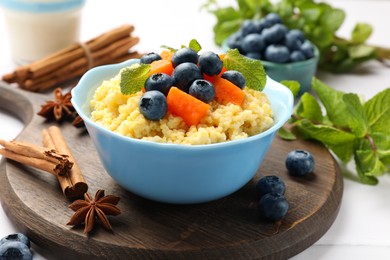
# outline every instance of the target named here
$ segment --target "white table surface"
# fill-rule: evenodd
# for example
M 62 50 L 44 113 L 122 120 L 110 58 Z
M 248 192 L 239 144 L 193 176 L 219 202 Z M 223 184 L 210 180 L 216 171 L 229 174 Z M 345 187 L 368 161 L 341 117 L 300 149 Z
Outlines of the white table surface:
M 134 48 L 142 52 L 158 50 L 161 44 L 176 47 L 188 43 L 190 39 L 195 38 L 199 41 L 205 50 L 221 51 L 213 42 L 213 35 L 212 28 L 215 22 L 215 18 L 205 11 L 200 11 L 200 6 L 205 1 L 181 1 L 177 0 L 153 1 L 96 0 L 88 1 L 84 9 L 81 30 L 81 40 L 84 41 L 125 23 L 134 24 L 136 29 L 134 34 L 140 37 L 142 41 Z M 390 178 L 388 173 L 381 178 L 378 186 L 367 186 L 344 178 L 344 191 L 340 211 L 334 223 L 327 233 L 311 247 L 294 257 L 295 260 L 308 259 L 390 259 Z M 328 2 L 345 10 L 347 14 L 346 20 L 339 32 L 341 36 L 348 37 L 353 26 L 357 22 L 368 22 L 375 28 L 369 42 L 376 45 L 390 46 L 390 1 L 381 0 L 333 0 Z M 323 72 L 318 72 L 317 76 L 331 86 L 341 91 L 359 93 L 367 100 L 380 91 L 390 86 L 390 68 L 386 68 L 375 62 L 371 62 L 357 72 L 339 75 Z M 8 39 L 2 14 L 0 10 L 0 75 L 13 71 L 15 67 L 10 55 Z M 17 119 L 5 111 L 0 110 L 0 139 L 11 139 L 17 136 L 23 128 L 23 124 Z M 0 206 L 0 237 L 17 231 Z M 34 259 L 44 259 L 44 249 L 34 247 Z M 354 165 L 348 164 L 346 170 L 354 172 Z M 230 0 L 219 0 L 224 5 L 233 2 Z

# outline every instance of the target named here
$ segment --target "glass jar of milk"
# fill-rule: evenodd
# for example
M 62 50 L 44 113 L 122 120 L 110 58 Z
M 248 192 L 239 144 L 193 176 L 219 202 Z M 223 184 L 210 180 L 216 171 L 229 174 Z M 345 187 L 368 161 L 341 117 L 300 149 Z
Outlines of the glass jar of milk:
M 0 4 L 3 8 L 5 21 L 8 32 L 10 43 L 11 53 L 15 62 L 19 64 L 31 63 L 68 46 L 78 41 L 79 37 L 81 14 L 81 10 L 85 3 L 85 0 L 0 0 Z

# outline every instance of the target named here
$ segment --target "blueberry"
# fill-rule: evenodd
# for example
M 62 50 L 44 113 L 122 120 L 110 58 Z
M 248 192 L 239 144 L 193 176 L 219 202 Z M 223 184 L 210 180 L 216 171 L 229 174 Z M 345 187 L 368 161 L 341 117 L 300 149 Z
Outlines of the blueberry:
M 314 48 L 312 44 L 310 42 L 306 40 L 303 44 L 302 44 L 300 49 L 307 59 L 309 59 L 313 57 L 314 57 Z
M 268 221 L 277 221 L 283 219 L 286 215 L 288 211 L 289 207 L 289 204 L 284 195 L 276 193 L 268 193 L 263 196 L 260 199 L 258 203 L 258 207 L 261 217 Z
M 299 50 L 303 42 L 298 36 L 290 31 L 286 34 L 284 41 L 284 45 L 288 47 L 290 51 Z
M 217 75 L 221 72 L 223 65 L 223 64 L 219 56 L 213 52 L 209 51 L 206 51 L 199 56 L 199 66 L 201 71 L 207 75 L 211 76 L 216 75 Z
M 302 31 L 298 29 L 293 29 L 289 31 L 290 32 L 288 33 L 292 35 L 301 41 L 302 42 L 306 41 L 305 40 L 305 37 Z
M 266 43 L 270 44 L 275 43 L 279 43 L 283 41 L 288 31 L 287 27 L 285 25 L 281 24 L 276 24 L 272 26 L 263 30 L 261 35 L 262 35 Z
M 261 178 L 257 183 L 256 187 L 258 192 L 260 196 L 262 196 L 268 193 L 277 193 L 283 195 L 284 195 L 286 187 L 285 184 L 282 179 L 277 176 L 271 175 L 270 176 L 266 176 Z
M 147 64 L 149 64 L 153 62 L 153 61 L 160 60 L 162 59 L 160 55 L 156 53 L 152 52 L 148 53 L 144 55 L 140 58 L 140 63 Z
M 0 240 L 0 245 L 7 242 L 12 241 L 18 241 L 23 243 L 29 247 L 30 249 L 30 243 L 29 238 L 25 235 L 21 233 L 12 233 L 14 234 L 10 234 L 4 237 Z
M 260 34 L 254 33 L 252 34 L 250 34 L 244 37 L 241 43 L 241 47 L 244 53 L 257 52 L 259 52 L 263 50 L 265 46 L 265 43 L 263 38 Z
M 270 13 L 266 15 L 263 19 L 267 20 L 271 25 L 271 26 L 275 24 L 279 24 L 283 22 L 282 21 L 279 15 L 275 13 Z
M 228 41 L 227 39 L 227 44 L 230 49 L 235 49 L 237 48 L 241 53 L 241 38 L 242 40 L 241 32 L 237 32 L 229 36 Z
M 189 94 L 206 103 L 210 102 L 214 99 L 215 95 L 215 90 L 213 84 L 206 80 L 200 79 L 199 80 L 195 80 L 191 85 L 189 89 Z
M 152 90 L 144 93 L 140 100 L 139 104 L 139 108 L 141 112 L 147 119 L 155 121 L 158 120 L 162 119 L 165 115 L 167 111 L 167 101 L 165 95 L 161 92 L 156 90 Z
M 174 68 L 183 63 L 188 62 L 192 63 L 197 64 L 198 60 L 198 56 L 197 52 L 190 48 L 183 48 L 178 50 L 173 54 L 172 59 L 172 64 Z
M 168 75 L 164 73 L 157 73 L 152 75 L 145 81 L 145 82 L 144 86 L 146 91 L 157 90 L 161 92 L 166 96 L 168 93 L 172 85 L 172 78 Z
M 266 48 L 264 58 L 269 61 L 279 63 L 284 63 L 288 61 L 290 56 L 290 52 L 288 48 L 286 46 L 280 45 L 270 45 Z
M 245 20 L 242 24 L 240 28 L 240 30 L 242 34 L 242 36 L 245 36 L 249 34 L 255 33 L 257 31 L 257 27 L 255 21 L 251 20 Z
M 9 241 L 0 245 L 0 259 L 7 259 L 18 260 L 16 259 L 26 260 L 33 259 L 32 254 L 28 246 L 22 242 L 16 241 Z
M 251 59 L 260 60 L 263 58 L 261 53 L 259 52 L 248 52 L 250 53 L 246 53 L 245 56 Z
M 302 52 L 298 50 L 296 50 L 290 53 L 290 61 L 293 62 L 297 62 L 301 61 L 306 60 L 306 58 Z
M 263 19 L 262 20 L 258 20 L 254 22 L 256 27 L 256 29 L 255 33 L 261 34 L 261 32 L 266 28 L 268 28 L 273 25 L 268 21 Z
M 257 22 L 256 23 L 257 31 L 255 32 L 259 33 L 262 33 L 263 30 L 272 26 L 273 24 L 269 21 L 263 18 L 264 19 L 262 19 Z
M 175 68 L 172 74 L 173 85 L 184 91 L 188 93 L 189 86 L 191 85 L 194 80 L 199 79 L 203 79 L 203 75 L 199 68 L 196 64 L 188 62 L 179 65 Z
M 235 85 L 242 89 L 246 86 L 246 81 L 244 76 L 238 71 L 232 70 L 228 70 L 223 73 L 221 77 L 231 82 Z
M 291 175 L 296 176 L 306 176 L 312 173 L 315 165 L 314 159 L 310 152 L 303 150 L 295 150 L 290 152 L 287 156 L 285 163 L 286 167 Z

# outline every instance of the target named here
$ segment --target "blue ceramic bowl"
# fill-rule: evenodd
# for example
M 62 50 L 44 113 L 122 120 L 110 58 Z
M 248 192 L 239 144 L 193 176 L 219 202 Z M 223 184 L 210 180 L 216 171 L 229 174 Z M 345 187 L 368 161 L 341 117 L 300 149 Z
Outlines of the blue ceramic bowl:
M 122 187 L 142 197 L 157 201 L 178 204 L 186 204 L 206 202 L 218 199 L 233 193 L 242 187 L 254 176 L 265 156 L 278 130 L 291 116 L 293 105 L 293 96 L 287 88 L 269 78 L 264 91 L 269 97 L 274 115 L 274 126 L 266 131 L 257 135 L 248 138 L 221 143 L 195 146 L 175 144 L 159 143 L 126 137 L 113 132 L 97 124 L 90 119 L 90 101 L 96 88 L 100 85 L 103 80 L 111 78 L 118 73 L 121 68 L 128 66 L 139 60 L 130 60 L 119 64 L 97 67 L 87 72 L 72 91 L 72 103 L 78 113 L 84 121 L 101 160 L 108 174 Z
M 279 82 L 283 80 L 292 80 L 300 82 L 300 90 L 299 95 L 301 95 L 305 92 L 310 91 L 312 78 L 316 74 L 318 62 L 320 57 L 318 48 L 314 44 L 314 57 L 310 59 L 304 61 L 291 63 L 276 63 L 268 61 L 262 60 L 261 61 L 266 72 L 266 74 L 274 80 Z M 222 47 L 226 52 L 229 49 L 227 40 L 223 42 Z

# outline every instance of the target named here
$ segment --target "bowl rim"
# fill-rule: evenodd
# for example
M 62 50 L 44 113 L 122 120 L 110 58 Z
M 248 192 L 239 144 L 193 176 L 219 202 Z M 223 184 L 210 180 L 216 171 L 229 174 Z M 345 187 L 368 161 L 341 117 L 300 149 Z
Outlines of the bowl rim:
M 232 146 L 253 141 L 253 140 L 260 139 L 275 132 L 284 125 L 284 124 L 291 116 L 294 102 L 294 98 L 290 90 L 286 87 L 267 76 L 267 82 L 273 82 L 271 89 L 287 96 L 287 104 L 285 104 L 287 110 L 285 114 L 279 114 L 280 117 L 278 121 L 272 125 L 269 129 L 255 135 L 244 138 L 216 143 L 208 144 L 198 144 L 194 145 L 188 144 L 166 143 L 134 138 L 122 135 L 102 126 L 95 122 L 86 114 L 81 107 L 87 103 L 79 104 L 76 99 L 77 93 L 80 91 L 87 91 L 96 90 L 97 85 L 90 88 L 82 87 L 86 85 L 91 75 L 104 70 L 116 70 L 116 73 L 111 75 L 112 78 L 119 73 L 119 70 L 134 63 L 139 62 L 139 59 L 131 59 L 120 63 L 98 66 L 87 71 L 82 77 L 76 86 L 71 91 L 72 97 L 71 102 L 79 116 L 84 120 L 86 125 L 89 125 L 106 134 L 114 138 L 117 138 L 126 142 L 135 143 L 139 143 L 148 146 L 152 146 L 158 148 L 165 148 L 187 150 L 195 150 L 215 147 L 215 148 L 219 147 Z M 106 79 L 99 79 L 100 83 Z M 267 83 L 265 88 L 270 87 Z

